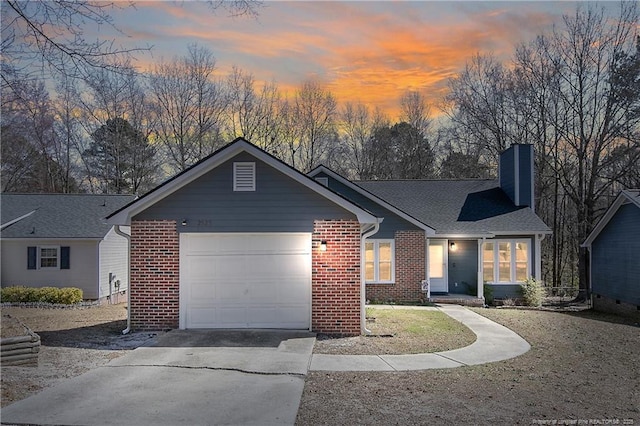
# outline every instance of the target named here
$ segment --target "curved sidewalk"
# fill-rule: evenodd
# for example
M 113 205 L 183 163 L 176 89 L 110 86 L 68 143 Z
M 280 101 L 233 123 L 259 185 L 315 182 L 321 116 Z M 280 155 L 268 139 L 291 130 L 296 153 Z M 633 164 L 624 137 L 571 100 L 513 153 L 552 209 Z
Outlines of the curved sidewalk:
M 313 354 L 309 370 L 314 371 L 399 371 L 453 368 L 463 366 L 476 365 L 510 359 L 525 353 L 530 349 L 530 344 L 513 331 L 461 306 L 455 305 L 439 305 L 438 309 L 453 318 L 461 322 L 476 334 L 477 338 L 474 343 L 463 348 L 442 352 L 419 354 L 397 355 L 339 355 Z

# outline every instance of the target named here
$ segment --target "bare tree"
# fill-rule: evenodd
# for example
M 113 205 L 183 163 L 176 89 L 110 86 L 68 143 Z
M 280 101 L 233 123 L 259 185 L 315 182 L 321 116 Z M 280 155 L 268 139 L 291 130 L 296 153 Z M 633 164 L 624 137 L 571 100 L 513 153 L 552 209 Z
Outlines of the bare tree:
M 150 84 L 152 95 L 154 131 L 158 139 L 164 146 L 170 166 L 177 171 L 184 170 L 216 149 L 218 145 L 223 107 L 220 85 L 214 80 L 215 60 L 210 50 L 192 44 L 186 57 L 175 58 L 170 62 L 163 62 L 156 66 L 150 77 Z
M 242 137 L 271 153 L 277 153 L 281 151 L 277 137 L 279 120 L 278 115 L 278 108 L 280 101 L 279 90 L 274 82 L 263 84 L 259 91 L 256 90 L 254 76 L 234 66 L 226 80 L 226 122 L 227 132 L 232 138 Z
M 282 109 L 289 113 L 289 125 L 296 127 L 295 139 L 289 139 L 289 146 L 292 165 L 302 171 L 307 172 L 322 161 L 336 144 L 337 138 L 336 118 L 337 104 L 332 94 L 315 81 L 306 81 L 296 92 L 293 100 L 289 107 Z
M 370 167 L 366 162 L 371 158 L 367 154 L 366 150 L 368 146 L 368 142 L 373 135 L 375 129 L 391 125 L 389 119 L 378 108 L 372 113 L 367 105 L 360 103 L 346 103 L 342 109 L 340 115 L 339 123 L 341 134 L 341 143 L 340 145 L 343 149 L 342 161 L 334 166 L 338 172 L 355 179 L 360 179 Z
M 607 204 L 612 188 L 639 165 L 640 154 L 639 135 L 640 117 L 639 110 L 640 101 L 638 53 L 635 45 L 638 16 L 636 3 L 622 2 L 619 17 L 614 19 L 592 5 L 578 5 L 574 16 L 564 16 L 563 25 L 516 51 L 513 67 L 507 68 L 497 63 L 489 56 L 476 56 L 461 75 L 451 82 L 450 115 L 462 134 L 474 135 L 484 150 L 495 154 L 513 143 L 533 143 L 536 148 L 536 170 L 539 178 L 536 192 L 542 217 L 553 226 L 553 282 L 557 284 L 562 280 L 579 281 L 582 296 L 587 296 L 586 273 L 586 253 L 578 248 Z M 567 264 L 571 270 L 565 273 Z

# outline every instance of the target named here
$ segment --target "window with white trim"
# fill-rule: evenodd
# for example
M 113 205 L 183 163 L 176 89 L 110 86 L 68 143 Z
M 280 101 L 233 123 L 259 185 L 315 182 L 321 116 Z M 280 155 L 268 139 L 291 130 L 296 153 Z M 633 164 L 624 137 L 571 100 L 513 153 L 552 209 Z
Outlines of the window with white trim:
M 395 247 L 394 240 L 367 240 L 365 243 L 365 281 L 368 283 L 391 283 L 395 282 Z
M 521 283 L 525 282 L 530 275 L 531 268 L 530 259 L 530 240 L 496 240 L 483 243 L 482 254 L 483 280 L 490 283 L 498 284 Z
M 256 191 L 255 162 L 234 162 L 233 165 L 233 191 Z
M 53 268 L 57 269 L 59 264 L 59 247 L 55 246 L 44 246 L 39 248 L 38 258 L 39 269 L 49 268 Z
M 68 246 L 29 246 L 27 249 L 27 269 L 33 270 L 40 269 L 62 269 L 60 270 L 70 269 L 70 258 L 71 248 Z

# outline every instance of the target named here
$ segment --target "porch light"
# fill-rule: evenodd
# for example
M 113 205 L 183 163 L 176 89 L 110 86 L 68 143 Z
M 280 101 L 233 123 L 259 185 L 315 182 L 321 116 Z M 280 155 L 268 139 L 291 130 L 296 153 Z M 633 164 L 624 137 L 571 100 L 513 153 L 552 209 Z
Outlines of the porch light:
M 327 249 L 327 242 L 326 240 L 322 240 L 319 247 L 320 251 L 325 252 Z
M 454 252 L 457 250 L 457 247 L 455 242 L 451 242 L 450 245 L 450 250 Z
M 187 225 L 187 221 L 185 218 L 181 223 L 182 226 L 186 226 Z

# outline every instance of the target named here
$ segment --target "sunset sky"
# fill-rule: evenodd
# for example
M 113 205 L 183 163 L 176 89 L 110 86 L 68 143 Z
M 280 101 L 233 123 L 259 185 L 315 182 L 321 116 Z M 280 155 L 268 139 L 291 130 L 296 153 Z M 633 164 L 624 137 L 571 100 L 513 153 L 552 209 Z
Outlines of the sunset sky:
M 257 81 L 275 81 L 281 90 L 291 93 L 306 79 L 318 79 L 330 90 L 339 102 L 361 101 L 373 107 L 378 106 L 396 118 L 400 96 L 408 89 L 421 91 L 435 102 L 446 93 L 446 80 L 460 71 L 471 56 L 479 52 L 492 52 L 500 58 L 508 59 L 516 45 L 550 29 L 553 24 L 561 22 L 561 15 L 575 13 L 576 2 L 474 2 L 370 1 L 328 2 L 268 1 L 259 9 L 257 18 L 229 17 L 228 12 L 221 9 L 214 13 L 203 3 L 187 1 L 136 2 L 136 7 L 112 11 L 114 22 L 124 35 L 118 36 L 117 43 L 127 47 L 152 45 L 152 53 L 138 53 L 136 65 L 142 71 L 161 59 L 185 54 L 188 44 L 195 43 L 209 47 L 216 57 L 219 73 L 225 75 L 234 64 L 254 75 Z M 613 7 L 619 5 L 613 2 L 602 5 Z

